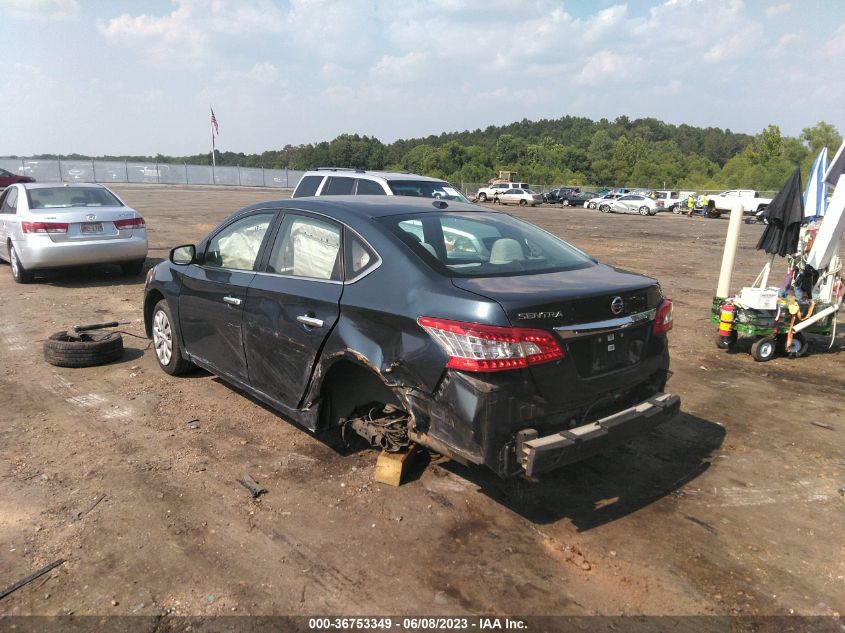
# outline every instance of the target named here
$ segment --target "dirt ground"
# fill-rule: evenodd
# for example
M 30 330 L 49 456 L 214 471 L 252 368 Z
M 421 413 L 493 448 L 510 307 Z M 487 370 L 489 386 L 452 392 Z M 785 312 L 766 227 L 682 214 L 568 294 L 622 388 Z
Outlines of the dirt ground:
M 682 396 L 683 414 L 677 420 L 628 445 L 558 471 L 541 482 L 503 481 L 481 468 L 470 469 L 436 458 L 399 489 L 377 484 L 373 478 L 376 452 L 346 449 L 334 438 L 315 437 L 205 372 L 174 379 L 160 371 L 146 340 L 126 336 L 125 359 L 104 367 L 79 370 L 54 368 L 41 359 L 41 340 L 72 324 L 115 319 L 129 322 L 123 329 L 141 336 L 143 277 L 127 279 L 110 267 L 56 273 L 30 286 L 15 285 L 5 263 L 0 271 L 0 589 L 59 557 L 68 562 L 0 602 L 0 614 L 370 614 L 776 614 L 839 615 L 845 607 L 845 352 L 816 337 L 806 358 L 755 363 L 744 344 L 736 354 L 717 350 L 709 318 L 727 222 L 664 214 L 654 217 L 606 215 L 582 208 L 509 208 L 605 261 L 657 277 L 675 303 L 670 390 Z M 149 266 L 165 257 L 171 246 L 198 240 L 219 221 L 245 204 L 280 197 L 277 190 L 157 186 L 114 187 L 147 220 L 151 244 Z M 762 227 L 744 224 L 733 287 L 750 284 L 765 260 L 754 248 Z M 254 502 L 235 480 L 248 472 L 270 492 Z M 76 520 L 102 494 L 104 500 Z

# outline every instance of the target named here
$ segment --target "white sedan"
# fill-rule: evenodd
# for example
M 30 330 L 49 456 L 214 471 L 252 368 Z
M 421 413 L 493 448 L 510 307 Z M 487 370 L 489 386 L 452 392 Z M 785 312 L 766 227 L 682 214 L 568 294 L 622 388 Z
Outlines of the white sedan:
M 637 194 L 627 194 L 612 202 L 608 209 L 607 205 L 603 205 L 599 208 L 604 212 L 621 213 L 638 213 L 641 215 L 656 215 L 658 211 L 664 210 L 662 201 L 652 199 L 651 197 Z
M 18 183 L 8 187 L 0 198 L 0 259 L 10 262 L 13 279 L 20 284 L 34 281 L 34 272 L 40 270 L 83 265 L 112 263 L 120 265 L 125 275 L 139 275 L 142 271 L 148 249 L 147 231 L 143 217 L 126 205 L 110 190 L 99 184 L 73 184 L 55 185 L 40 183 Z
M 502 193 L 496 194 L 494 201 L 503 204 L 517 204 L 521 206 L 535 206 L 543 202 L 542 195 L 535 193 L 529 189 L 509 189 Z

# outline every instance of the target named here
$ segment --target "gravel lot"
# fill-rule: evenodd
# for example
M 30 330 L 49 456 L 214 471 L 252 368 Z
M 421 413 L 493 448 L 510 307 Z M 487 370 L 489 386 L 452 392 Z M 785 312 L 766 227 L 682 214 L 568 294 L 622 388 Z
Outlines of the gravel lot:
M 106 367 L 78 370 L 53 368 L 42 361 L 41 340 L 71 324 L 114 319 L 131 322 L 123 329 L 140 335 L 143 278 L 123 279 L 116 268 L 64 271 L 28 286 L 14 285 L 7 265 L 0 265 L 0 394 L 0 588 L 60 557 L 68 561 L 57 570 L 0 601 L 0 614 L 446 614 L 839 614 L 845 607 L 845 385 L 841 334 L 830 352 L 824 339 L 814 338 L 809 356 L 755 364 L 745 346 L 732 355 L 716 349 L 709 315 L 727 222 L 662 214 L 652 217 L 606 215 L 583 208 L 508 208 L 607 262 L 656 276 L 675 302 L 670 390 L 682 396 L 684 413 L 678 420 L 633 443 L 562 470 L 538 484 L 500 480 L 482 469 L 470 469 L 436 458 L 399 489 L 374 483 L 375 451 L 346 449 L 333 437 L 314 437 L 207 373 L 172 379 L 159 370 L 146 340 L 125 336 L 125 359 Z M 280 196 L 276 190 L 158 186 L 114 187 L 147 220 L 151 244 L 148 266 L 165 257 L 172 246 L 197 240 L 231 212 L 250 203 Z M 762 227 L 744 224 L 733 287 L 751 283 L 765 260 L 754 248 Z M 235 479 L 248 472 L 270 492 L 254 503 Z M 79 521 L 70 518 L 100 495 L 106 497 Z

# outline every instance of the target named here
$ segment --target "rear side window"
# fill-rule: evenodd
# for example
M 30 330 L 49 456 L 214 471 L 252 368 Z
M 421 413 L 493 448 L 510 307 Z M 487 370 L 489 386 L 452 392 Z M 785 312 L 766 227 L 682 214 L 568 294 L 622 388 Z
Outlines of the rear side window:
M 358 276 L 368 269 L 375 265 L 377 261 L 377 257 L 367 244 L 351 231 L 347 230 L 345 235 L 346 279 L 351 280 Z
M 360 179 L 359 178 L 357 186 L 357 195 L 386 195 L 385 191 L 380 183 L 368 180 Z
M 211 267 L 238 270 L 252 270 L 263 240 L 270 223 L 274 218 L 274 213 L 268 213 L 249 216 L 233 223 L 223 229 L 210 240 L 205 255 L 203 265 Z
M 324 176 L 312 176 L 304 176 L 299 183 L 292 197 L 296 198 L 301 197 L 306 197 L 315 195 Z
M 352 195 L 354 190 L 355 178 L 337 177 L 329 177 L 326 184 L 322 190 L 321 195 Z
M 341 281 L 340 251 L 340 226 L 308 216 L 286 215 L 273 247 L 268 266 L 268 272 L 306 278 Z
M 18 192 L 17 188 L 13 187 L 8 190 L 8 191 L 3 200 L 2 205 L 0 205 L 0 213 L 9 214 L 15 214 L 16 211 Z

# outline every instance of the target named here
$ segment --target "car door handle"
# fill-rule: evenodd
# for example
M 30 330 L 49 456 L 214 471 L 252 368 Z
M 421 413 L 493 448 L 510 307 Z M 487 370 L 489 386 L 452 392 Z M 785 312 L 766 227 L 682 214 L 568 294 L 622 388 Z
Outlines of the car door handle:
M 223 302 L 233 306 L 239 306 L 242 304 L 242 300 L 239 298 L 228 296 L 224 296 L 223 298 Z
M 323 320 L 312 317 L 305 315 L 296 316 L 296 320 L 301 323 L 310 327 L 322 327 L 324 323 Z

